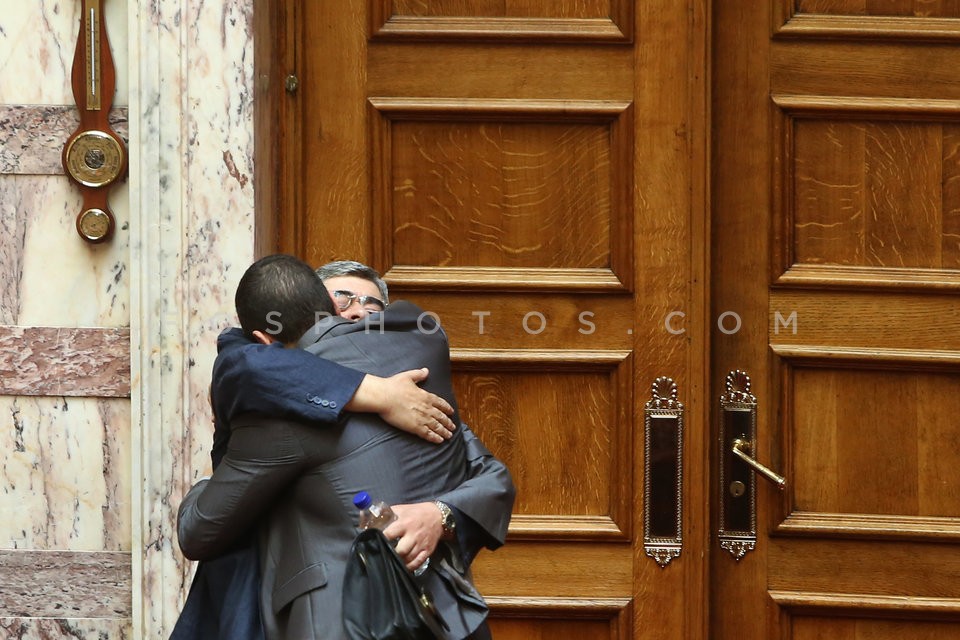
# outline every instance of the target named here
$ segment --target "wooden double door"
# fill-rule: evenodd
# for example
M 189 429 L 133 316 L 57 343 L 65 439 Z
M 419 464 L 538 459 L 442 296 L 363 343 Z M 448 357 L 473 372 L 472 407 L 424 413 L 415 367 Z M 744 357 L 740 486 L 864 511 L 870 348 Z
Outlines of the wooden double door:
M 474 568 L 497 640 L 572 639 L 869 640 L 960 638 L 960 270 L 960 3 L 914 0 L 585 0 L 573 1 L 286 0 L 257 9 L 259 246 L 298 254 L 314 264 L 347 257 L 368 262 L 385 274 L 393 298 L 409 298 L 439 316 L 451 339 L 459 400 L 466 420 L 512 472 L 519 493 L 507 546 L 479 557 Z M 719 532 L 736 491 L 720 461 L 734 465 L 720 427 L 731 383 L 739 399 L 753 398 L 751 455 L 786 478 L 784 489 L 751 474 L 755 541 L 722 546 Z M 671 383 L 683 428 L 677 496 L 651 495 L 646 419 L 651 401 Z M 679 554 L 659 563 L 648 551 L 646 509 L 655 504 L 678 506 Z

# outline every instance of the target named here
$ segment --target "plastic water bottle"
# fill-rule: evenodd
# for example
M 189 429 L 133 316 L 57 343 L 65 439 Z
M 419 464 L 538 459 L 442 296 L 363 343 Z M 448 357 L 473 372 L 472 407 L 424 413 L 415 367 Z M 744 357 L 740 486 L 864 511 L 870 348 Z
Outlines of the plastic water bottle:
M 371 496 L 365 491 L 361 491 L 354 496 L 353 503 L 360 510 L 359 521 L 359 528 L 364 529 L 373 528 L 382 530 L 386 528 L 398 518 L 389 505 L 382 501 L 374 502 Z
M 374 502 L 368 492 L 362 491 L 354 496 L 353 503 L 360 511 L 358 526 L 361 530 L 371 528 L 375 528 L 382 531 L 398 518 L 389 505 L 382 501 Z M 413 576 L 420 576 L 425 572 L 431 562 L 428 557 L 425 562 L 413 572 Z M 395 545 L 397 541 L 391 541 L 391 545 Z

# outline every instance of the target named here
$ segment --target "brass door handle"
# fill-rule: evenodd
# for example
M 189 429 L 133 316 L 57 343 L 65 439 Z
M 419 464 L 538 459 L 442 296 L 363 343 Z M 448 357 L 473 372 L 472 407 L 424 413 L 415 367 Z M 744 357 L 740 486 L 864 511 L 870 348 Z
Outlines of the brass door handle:
M 750 378 L 744 370 L 732 370 L 726 377 L 726 392 L 719 399 L 719 447 L 720 458 L 718 462 L 719 490 L 718 536 L 720 547 L 728 551 L 738 561 L 755 548 L 757 539 L 756 478 L 757 473 L 783 490 L 786 484 L 786 479 L 751 457 L 757 441 L 757 422 L 758 400 L 751 390 Z
M 781 490 L 785 489 L 786 479 L 751 457 L 751 445 L 748 441 L 741 438 L 737 438 L 733 440 L 732 453 L 738 457 L 762 476 L 776 485 Z

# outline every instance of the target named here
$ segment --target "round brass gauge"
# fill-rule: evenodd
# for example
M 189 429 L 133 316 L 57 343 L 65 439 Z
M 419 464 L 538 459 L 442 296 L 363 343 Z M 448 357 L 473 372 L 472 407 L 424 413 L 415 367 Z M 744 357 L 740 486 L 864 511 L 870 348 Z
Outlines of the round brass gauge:
M 84 210 L 78 217 L 76 226 L 78 231 L 83 238 L 93 243 L 101 242 L 105 240 L 112 234 L 113 220 L 110 214 L 101 209 L 95 208 Z
M 115 181 L 121 174 L 124 164 L 124 149 L 118 141 L 107 133 L 97 130 L 88 130 L 77 135 L 68 145 L 64 154 L 65 168 L 73 178 L 82 185 L 90 187 L 103 187 Z

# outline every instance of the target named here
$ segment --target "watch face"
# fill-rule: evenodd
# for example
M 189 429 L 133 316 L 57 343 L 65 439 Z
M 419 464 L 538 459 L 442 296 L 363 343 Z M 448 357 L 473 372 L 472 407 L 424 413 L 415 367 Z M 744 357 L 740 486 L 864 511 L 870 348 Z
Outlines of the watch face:
M 72 178 L 82 185 L 90 187 L 101 187 L 110 184 L 120 176 L 124 165 L 124 149 L 116 139 L 103 131 L 92 130 L 81 133 L 69 142 L 64 154 L 64 168 Z
M 103 240 L 110 234 L 112 225 L 112 220 L 110 215 L 101 209 L 88 209 L 80 214 L 77 223 L 77 227 L 82 237 L 89 241 L 94 242 Z
M 441 512 L 442 516 L 441 524 L 446 533 L 452 533 L 456 525 L 456 521 L 449 506 L 442 502 L 436 501 L 435 503 Z

